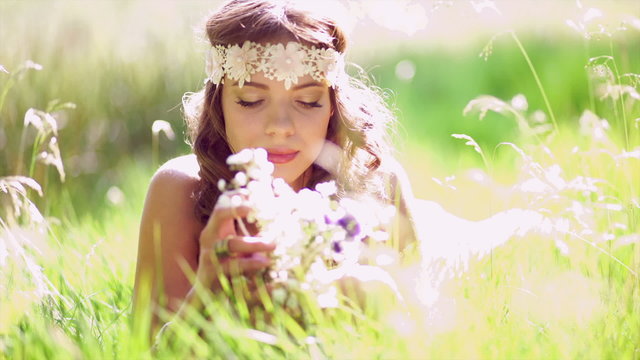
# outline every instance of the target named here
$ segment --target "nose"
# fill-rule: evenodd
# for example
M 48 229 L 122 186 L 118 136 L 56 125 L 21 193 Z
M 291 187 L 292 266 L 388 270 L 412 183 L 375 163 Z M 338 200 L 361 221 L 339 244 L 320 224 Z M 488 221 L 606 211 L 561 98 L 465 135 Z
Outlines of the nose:
M 273 111 L 270 112 L 265 131 L 268 135 L 273 136 L 282 136 L 287 137 L 293 135 L 295 132 L 295 128 L 292 115 L 288 106 L 285 102 L 275 105 Z

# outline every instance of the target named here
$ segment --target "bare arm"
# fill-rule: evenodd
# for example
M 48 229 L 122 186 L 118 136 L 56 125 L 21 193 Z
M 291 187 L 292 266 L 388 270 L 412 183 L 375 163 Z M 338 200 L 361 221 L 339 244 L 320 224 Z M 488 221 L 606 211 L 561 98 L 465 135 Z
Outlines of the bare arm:
M 164 165 L 154 176 L 149 187 L 141 221 L 136 279 L 133 298 L 134 318 L 138 326 L 148 323 L 146 319 L 150 320 L 150 335 L 154 334 L 162 324 L 162 312 L 167 310 L 167 316 L 182 316 L 186 307 L 201 305 L 194 289 L 198 286 L 215 292 L 219 273 L 229 276 L 232 260 L 242 273 L 249 273 L 268 266 L 269 261 L 261 252 L 273 250 L 274 244 L 266 244 L 258 239 L 249 239 L 237 235 L 233 223 L 234 217 L 243 217 L 251 209 L 241 204 L 233 207 L 224 207 L 217 203 L 207 224 L 200 223 L 195 216 L 193 192 L 198 185 L 197 172 L 185 165 L 184 161 L 174 160 Z M 240 256 L 221 259 L 213 262 L 213 247 L 216 242 L 230 236 L 229 249 Z
M 150 184 L 141 220 L 139 237 L 138 258 L 134 291 L 134 315 L 139 316 L 145 311 L 151 311 L 146 316 L 151 316 L 153 330 L 158 324 L 158 316 L 161 309 L 165 309 L 175 313 L 192 287 L 185 270 L 197 271 L 199 248 L 198 239 L 202 226 L 194 216 L 194 202 L 192 194 L 197 185 L 197 178 L 175 166 L 162 166 L 154 176 Z

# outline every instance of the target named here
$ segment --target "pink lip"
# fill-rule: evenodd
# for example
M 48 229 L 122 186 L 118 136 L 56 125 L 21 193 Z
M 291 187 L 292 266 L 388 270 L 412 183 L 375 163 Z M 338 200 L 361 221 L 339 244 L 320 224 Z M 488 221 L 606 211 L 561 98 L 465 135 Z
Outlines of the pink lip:
M 297 156 L 299 152 L 291 149 L 279 148 L 275 148 L 271 149 L 267 149 L 268 157 L 269 161 L 275 164 L 284 164 L 289 162 L 293 160 Z

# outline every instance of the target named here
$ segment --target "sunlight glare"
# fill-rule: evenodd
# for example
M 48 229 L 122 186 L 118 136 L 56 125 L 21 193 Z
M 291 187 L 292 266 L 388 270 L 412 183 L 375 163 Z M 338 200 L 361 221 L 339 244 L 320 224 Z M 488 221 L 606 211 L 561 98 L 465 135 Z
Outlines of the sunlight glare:
M 396 77 L 401 80 L 406 81 L 411 81 L 414 77 L 416 73 L 416 67 L 414 63 L 408 59 L 404 59 L 397 63 L 395 70 Z

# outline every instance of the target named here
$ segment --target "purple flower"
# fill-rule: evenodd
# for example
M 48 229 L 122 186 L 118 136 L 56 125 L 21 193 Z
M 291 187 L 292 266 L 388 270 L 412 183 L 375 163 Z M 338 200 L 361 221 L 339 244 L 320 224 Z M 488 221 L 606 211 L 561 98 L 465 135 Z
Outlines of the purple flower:
M 342 251 L 342 247 L 340 243 L 341 242 L 336 241 L 334 243 L 333 241 L 332 247 L 333 251 L 337 253 L 341 253 Z
M 360 225 L 355 218 L 351 215 L 347 214 L 339 220 L 338 219 L 338 224 L 346 231 L 349 236 L 350 237 L 354 237 L 360 233 L 361 229 L 360 230 Z
M 324 217 L 325 224 L 330 225 L 334 224 L 335 223 L 333 219 L 329 216 L 325 214 Z

